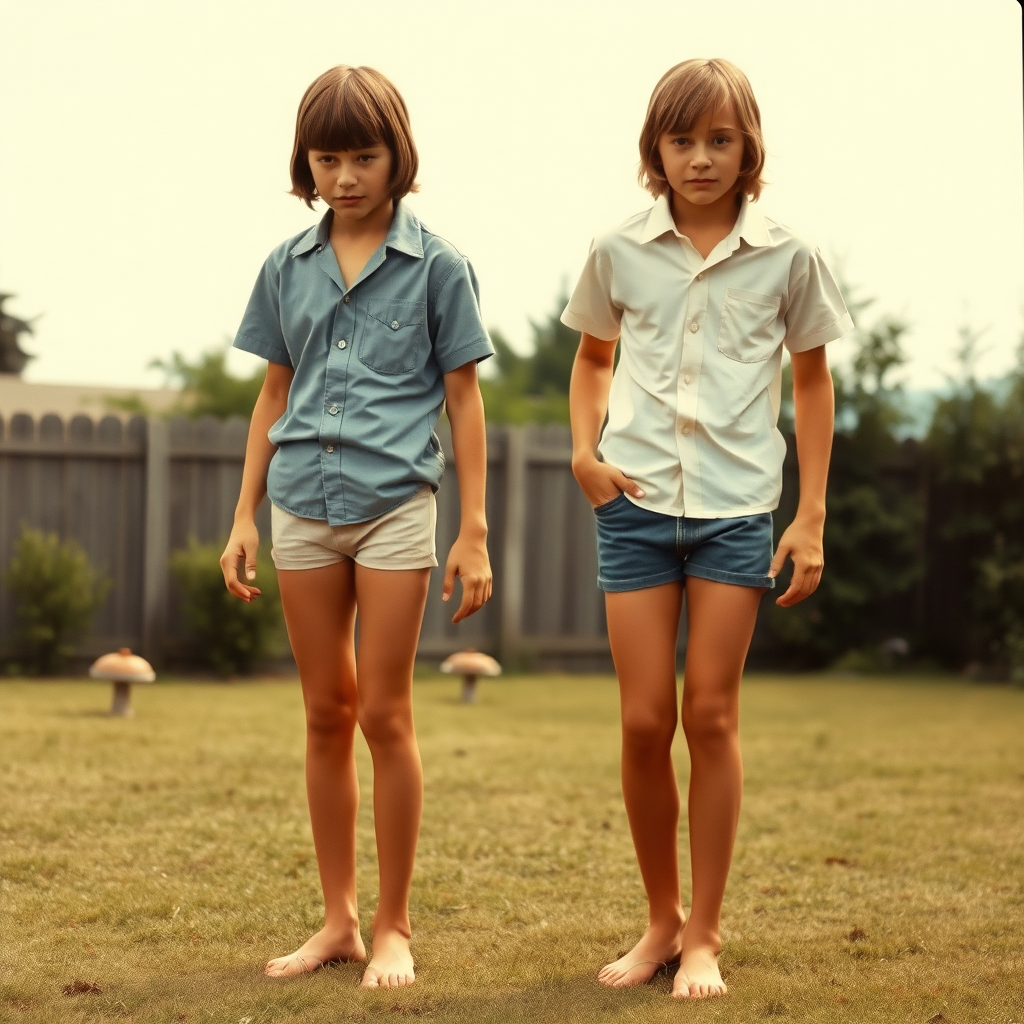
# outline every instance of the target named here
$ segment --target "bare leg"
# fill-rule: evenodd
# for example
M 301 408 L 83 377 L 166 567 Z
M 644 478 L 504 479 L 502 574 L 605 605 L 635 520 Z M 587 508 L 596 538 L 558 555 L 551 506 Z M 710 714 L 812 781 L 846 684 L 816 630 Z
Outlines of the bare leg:
M 685 668 L 682 720 L 690 754 L 691 766 L 688 805 L 692 880 L 692 907 L 683 935 L 681 965 L 671 993 L 678 998 L 702 998 L 726 993 L 716 959 L 721 948 L 720 915 L 738 822 L 743 778 L 738 732 L 740 680 L 763 590 L 720 583 L 692 577 L 687 580 L 689 639 Z
M 289 637 L 301 678 L 307 726 L 306 782 L 313 836 L 325 906 L 325 926 L 291 955 L 271 960 L 264 971 L 271 977 L 287 977 L 302 974 L 332 960 L 365 960 L 365 948 L 359 932 L 355 866 L 355 830 L 359 796 L 353 745 L 357 706 L 354 646 L 355 596 L 354 563 L 349 560 L 318 569 L 279 571 L 278 576 Z
M 356 565 L 356 587 L 360 619 L 360 642 L 358 656 L 359 723 L 370 749 L 374 773 L 373 804 L 379 868 L 380 896 L 373 924 L 372 957 L 361 980 L 364 987 L 397 987 L 413 984 L 414 967 L 409 945 L 411 934 L 408 904 L 422 805 L 422 773 L 412 714 L 412 672 L 429 582 L 429 570 L 378 570 Z
M 624 799 L 637 858 L 649 905 L 649 924 L 642 938 L 627 954 L 600 970 L 598 980 L 615 988 L 649 982 L 660 966 L 679 958 L 684 917 L 680 896 L 677 841 L 679 796 L 670 750 L 677 723 L 675 653 L 683 593 L 683 583 L 671 583 L 635 591 L 605 594 L 609 639 L 620 688 L 622 727 L 621 773 Z

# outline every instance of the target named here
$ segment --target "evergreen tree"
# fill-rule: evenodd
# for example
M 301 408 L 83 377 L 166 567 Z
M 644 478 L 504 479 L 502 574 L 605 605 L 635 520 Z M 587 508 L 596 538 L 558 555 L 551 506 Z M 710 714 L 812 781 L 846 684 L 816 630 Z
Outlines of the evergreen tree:
M 855 355 L 848 370 L 833 369 L 836 398 L 836 428 L 829 474 L 824 540 L 825 570 L 814 596 L 789 609 L 780 609 L 770 600 L 765 602 L 763 617 L 772 636 L 775 653 L 790 664 L 811 667 L 830 663 L 849 652 L 874 651 L 880 642 L 898 632 L 905 636 L 916 627 L 915 583 L 922 573 L 923 559 L 920 537 L 923 515 L 917 463 L 898 440 L 898 429 L 905 421 L 901 385 L 890 378 L 906 361 L 901 340 L 907 325 L 892 317 L 882 317 L 868 329 L 857 328 Z M 776 518 L 777 538 L 792 519 L 798 495 L 793 491 L 786 494 Z M 791 428 L 791 374 L 787 374 L 787 391 L 780 425 Z M 850 297 L 847 304 L 856 317 L 871 302 Z

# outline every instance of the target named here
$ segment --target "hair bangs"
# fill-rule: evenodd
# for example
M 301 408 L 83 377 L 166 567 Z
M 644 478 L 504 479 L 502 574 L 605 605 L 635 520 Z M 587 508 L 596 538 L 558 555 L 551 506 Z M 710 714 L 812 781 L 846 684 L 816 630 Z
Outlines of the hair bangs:
M 709 76 L 703 81 L 699 81 L 692 92 L 681 92 L 669 97 L 658 119 L 659 134 L 689 132 L 705 114 L 714 115 L 729 102 L 730 96 L 725 84 L 714 76 Z
M 299 132 L 301 146 L 307 150 L 313 149 L 325 152 L 359 150 L 386 143 L 388 134 L 384 118 L 365 92 L 351 76 L 323 89 L 311 102 Z

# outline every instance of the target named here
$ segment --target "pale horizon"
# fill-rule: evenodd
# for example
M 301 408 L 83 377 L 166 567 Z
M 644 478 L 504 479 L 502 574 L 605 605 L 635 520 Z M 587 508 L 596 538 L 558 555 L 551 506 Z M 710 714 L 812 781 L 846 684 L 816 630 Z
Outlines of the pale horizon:
M 6 56 L 0 71 L 0 121 L 5 157 L 0 203 L 0 291 L 15 294 L 6 311 L 37 323 L 25 380 L 115 387 L 160 387 L 164 378 L 148 364 L 177 350 L 192 360 L 234 333 L 261 263 L 276 244 L 320 217 L 286 192 L 295 109 L 306 84 L 333 63 L 370 64 L 391 77 L 406 98 L 420 155 L 420 193 L 407 201 L 422 220 L 469 256 L 480 280 L 484 321 L 525 352 L 531 323 L 552 313 L 562 282 L 574 283 L 593 235 L 651 203 L 636 183 L 637 139 L 650 91 L 667 67 L 691 56 L 725 56 L 747 71 L 761 108 L 768 155 L 762 209 L 817 244 L 860 295 L 877 298 L 863 321 L 884 313 L 907 320 L 909 365 L 897 376 L 913 389 L 941 387 L 952 372 L 961 323 L 984 332 L 979 377 L 999 377 L 1011 367 L 1024 330 L 1024 226 L 1020 6 L 1012 0 L 984 0 L 972 5 L 868 2 L 851 11 L 799 0 L 733 3 L 692 11 L 658 0 L 635 12 L 610 3 L 528 2 L 494 12 L 462 0 L 441 0 L 428 8 L 404 0 L 337 21 L 337 6 L 313 1 L 300 18 L 282 3 L 182 3 L 158 16 L 125 0 L 42 8 L 1 0 Z M 237 372 L 250 373 L 258 362 L 235 352 L 228 363 Z

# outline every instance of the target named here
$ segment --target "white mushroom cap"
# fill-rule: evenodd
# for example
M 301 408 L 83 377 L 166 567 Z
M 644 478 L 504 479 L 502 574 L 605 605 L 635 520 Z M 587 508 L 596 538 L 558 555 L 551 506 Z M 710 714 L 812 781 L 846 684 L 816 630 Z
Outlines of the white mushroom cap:
M 495 659 L 483 653 L 471 649 L 454 653 L 441 664 L 440 670 L 445 673 L 452 673 L 462 675 L 497 676 L 501 674 L 501 666 Z
M 119 682 L 152 682 L 155 678 L 155 673 L 151 665 L 142 657 L 132 654 L 129 648 L 121 648 L 119 652 L 103 655 L 94 662 L 89 671 L 89 675 L 93 678 Z

